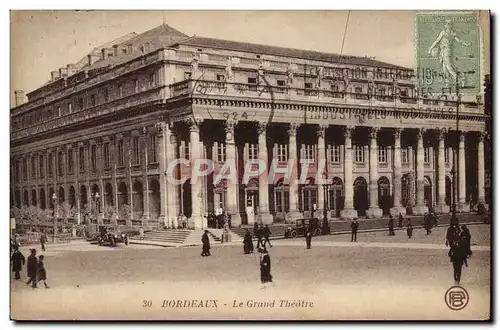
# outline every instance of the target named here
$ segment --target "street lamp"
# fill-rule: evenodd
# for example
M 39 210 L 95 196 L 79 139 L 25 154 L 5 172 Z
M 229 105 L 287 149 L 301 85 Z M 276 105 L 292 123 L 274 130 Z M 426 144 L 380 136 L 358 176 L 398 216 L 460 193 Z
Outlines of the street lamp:
M 96 224 L 97 227 L 98 225 L 98 215 L 100 210 L 99 209 L 99 200 L 100 196 L 98 192 L 91 194 L 92 199 L 93 203 L 92 208 L 92 214 L 95 214 Z M 91 220 L 92 222 L 92 219 Z
M 57 220 L 58 216 L 57 203 L 57 199 L 58 199 L 55 193 L 53 193 L 52 198 L 53 203 L 54 207 L 54 238 L 57 233 Z

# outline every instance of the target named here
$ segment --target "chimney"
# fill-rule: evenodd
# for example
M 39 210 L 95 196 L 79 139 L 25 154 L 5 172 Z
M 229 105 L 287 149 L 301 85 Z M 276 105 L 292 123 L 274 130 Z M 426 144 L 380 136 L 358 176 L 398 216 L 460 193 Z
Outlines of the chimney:
M 113 52 L 115 57 L 118 56 L 118 45 L 114 45 L 113 48 Z
M 89 54 L 88 56 L 87 54 L 88 60 L 88 66 L 90 66 L 99 60 L 100 57 L 97 55 L 93 54 Z
M 61 78 L 64 77 L 68 76 L 68 68 L 64 67 L 59 69 L 60 76 Z
M 16 90 L 14 91 L 15 97 L 15 105 L 16 107 L 21 105 L 25 103 L 25 94 L 23 90 Z
M 111 48 L 102 48 L 101 51 L 101 59 L 104 60 L 111 56 L 113 56 L 114 52 L 115 51 Z
M 60 78 L 60 76 L 59 71 L 52 71 L 51 74 L 51 81 L 54 81 Z
M 75 64 L 68 64 L 67 67 L 68 71 L 68 75 L 70 75 L 70 76 L 76 73 L 77 72 L 77 68 Z

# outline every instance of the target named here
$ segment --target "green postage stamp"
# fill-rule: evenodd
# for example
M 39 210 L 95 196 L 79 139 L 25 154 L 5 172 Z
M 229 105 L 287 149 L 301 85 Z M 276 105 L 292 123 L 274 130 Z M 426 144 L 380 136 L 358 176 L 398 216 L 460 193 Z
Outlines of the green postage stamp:
M 468 94 L 479 93 L 482 85 L 481 72 L 481 32 L 475 16 L 472 12 L 443 12 L 419 12 L 416 16 L 416 27 L 415 44 L 418 86 L 427 93 L 450 94 L 455 94 L 457 85 L 460 93 Z

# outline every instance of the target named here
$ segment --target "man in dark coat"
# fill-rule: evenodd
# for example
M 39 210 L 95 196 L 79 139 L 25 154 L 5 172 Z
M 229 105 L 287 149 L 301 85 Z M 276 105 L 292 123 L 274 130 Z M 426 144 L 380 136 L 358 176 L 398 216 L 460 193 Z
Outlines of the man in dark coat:
M 22 267 L 25 263 L 25 259 L 24 255 L 20 252 L 17 246 L 13 246 L 14 251 L 11 257 L 12 266 L 12 270 L 15 274 L 15 280 L 19 280 L 20 278 L 20 272 L 22 269 Z
M 394 228 L 394 219 L 392 215 L 390 215 L 388 226 L 389 230 L 389 236 L 393 236 L 395 235 Z
M 411 219 L 408 219 L 407 226 L 407 235 L 410 240 L 412 238 L 413 228 L 411 221 Z
M 472 255 L 471 246 L 471 235 L 469 230 L 466 225 L 462 225 L 461 227 L 461 231 L 460 236 L 463 241 L 467 257 L 469 257 Z
M 248 254 L 253 253 L 254 248 L 252 238 L 250 233 L 248 229 L 245 229 L 245 234 L 243 242 L 244 244 L 244 254 Z
M 269 239 L 271 233 L 267 224 L 266 224 L 263 230 L 264 241 L 263 245 L 265 249 L 266 245 L 266 242 L 269 243 L 269 246 L 272 247 L 272 245 Z
M 398 224 L 399 228 L 402 228 L 403 226 L 403 217 L 401 213 L 399 213 L 398 218 Z
M 257 225 L 257 223 L 255 223 L 254 232 L 254 236 L 258 237 L 257 238 L 257 248 L 258 250 L 260 246 L 263 246 L 262 238 L 263 234 L 263 230 L 262 227 Z
M 359 226 L 359 224 L 355 218 L 351 223 L 351 242 L 356 242 L 357 240 L 357 233 Z
M 37 288 L 37 273 L 38 261 L 36 255 L 36 251 L 35 249 L 31 249 L 31 254 L 27 259 L 27 275 L 29 279 L 27 283 L 25 284 L 29 285 L 31 283 L 33 288 Z
M 45 244 L 47 241 L 47 236 L 44 234 L 46 233 L 42 233 L 40 237 L 41 248 L 43 252 L 44 250 L 45 252 Z
M 430 216 L 431 215 L 426 213 L 424 216 L 424 227 L 426 231 L 426 233 L 428 236 L 431 232 L 432 225 L 431 221 L 432 221 Z
M 202 251 L 201 256 L 210 256 L 210 243 L 208 235 L 208 230 L 205 230 L 204 235 L 203 233 L 202 238 L 201 240 L 203 245 L 202 247 Z
M 454 244 L 449 253 L 450 258 L 453 265 L 455 285 L 460 285 L 462 267 L 465 262 L 467 267 L 466 261 L 467 257 L 466 244 L 465 240 L 460 240 L 455 244 Z
M 311 248 L 312 234 L 312 230 L 311 226 L 308 226 L 306 229 L 304 234 L 306 239 L 306 248 L 309 249 Z
M 260 264 L 261 282 L 263 286 L 262 288 L 265 288 L 265 284 L 271 282 L 272 282 L 271 267 L 271 263 L 269 255 L 266 250 L 266 248 L 259 249 L 260 254 L 261 252 L 260 259 Z

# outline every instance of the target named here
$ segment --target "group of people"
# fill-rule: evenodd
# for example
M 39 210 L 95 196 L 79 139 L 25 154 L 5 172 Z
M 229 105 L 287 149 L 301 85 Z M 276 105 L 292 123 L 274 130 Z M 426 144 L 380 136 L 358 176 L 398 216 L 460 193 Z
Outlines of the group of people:
M 44 256 L 40 255 L 37 259 L 36 253 L 36 249 L 30 249 L 30 255 L 27 259 L 27 276 L 29 279 L 26 284 L 31 286 L 33 288 L 37 288 L 37 284 L 41 281 L 43 281 L 45 287 L 48 288 L 47 279 L 47 275 L 44 264 Z M 14 272 L 14 280 L 20 280 L 20 273 L 22 269 L 26 262 L 24 255 L 20 252 L 18 244 L 13 247 L 14 250 L 11 256 L 12 271 Z
M 460 285 L 462 266 L 464 265 L 468 267 L 467 259 L 472 256 L 471 245 L 471 235 L 469 230 L 466 225 L 459 226 L 457 223 L 452 223 L 447 231 L 445 245 L 450 247 L 448 254 L 453 265 L 455 285 Z
M 207 220 L 207 224 L 209 228 L 219 229 L 223 229 L 224 228 L 226 223 L 230 226 L 231 226 L 231 216 L 227 212 L 223 212 L 219 214 L 215 214 L 214 212 L 210 212 L 207 217 L 206 215 Z

